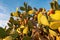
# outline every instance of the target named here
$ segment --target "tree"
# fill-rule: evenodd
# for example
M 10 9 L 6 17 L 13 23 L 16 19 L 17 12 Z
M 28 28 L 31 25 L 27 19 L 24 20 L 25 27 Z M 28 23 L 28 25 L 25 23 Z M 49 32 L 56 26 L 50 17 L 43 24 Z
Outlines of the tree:
M 1 26 L 0 29 L 0 38 L 3 38 L 7 36 L 7 34 L 3 28 Z
M 24 5 L 16 9 L 16 12 L 12 12 L 10 16 L 9 22 L 7 23 L 9 27 L 6 31 L 8 35 L 12 36 L 15 39 L 18 37 L 18 35 L 21 35 L 16 31 L 18 28 L 21 29 L 20 25 L 21 26 L 21 22 L 20 21 L 24 22 L 24 26 L 28 25 L 29 30 L 31 27 L 30 27 L 33 24 L 28 20 L 30 17 L 33 17 L 29 14 L 29 11 L 30 13 L 33 14 L 34 12 L 31 6 L 26 3 L 26 2 L 24 2 Z M 28 24 L 25 24 L 25 21 L 29 21 Z M 36 8 L 34 8 L 35 11 L 37 11 L 37 9 Z M 16 30 L 13 32 L 13 30 Z M 19 11 L 19 10 L 21 10 Z M 22 11 L 20 12 L 20 11 Z M 12 34 L 11 33 L 12 33 Z

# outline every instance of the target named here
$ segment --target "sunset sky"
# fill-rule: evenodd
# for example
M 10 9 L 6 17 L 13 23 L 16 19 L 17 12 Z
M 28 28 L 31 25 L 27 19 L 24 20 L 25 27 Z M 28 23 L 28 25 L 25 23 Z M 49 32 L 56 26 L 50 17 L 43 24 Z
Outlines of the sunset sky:
M 51 9 L 50 8 L 50 4 L 49 3 L 53 0 L 0 0 L 0 27 L 2 27 L 6 26 L 9 19 L 10 15 L 11 12 L 15 12 L 17 10 L 14 10 L 18 7 L 23 6 L 23 3 L 25 2 L 29 3 L 27 4 L 30 5 L 32 7 L 36 7 L 37 9 L 41 8 L 45 8 L 47 10 Z M 60 5 L 60 0 L 58 0 L 58 1 Z

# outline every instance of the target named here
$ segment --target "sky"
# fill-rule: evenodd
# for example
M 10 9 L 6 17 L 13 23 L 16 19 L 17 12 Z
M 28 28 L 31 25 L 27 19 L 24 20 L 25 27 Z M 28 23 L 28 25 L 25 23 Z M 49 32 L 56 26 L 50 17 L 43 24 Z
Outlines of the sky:
M 17 7 L 23 6 L 23 3 L 25 2 L 29 3 L 27 4 L 30 5 L 32 7 L 36 7 L 37 9 L 41 8 L 45 8 L 47 10 L 51 9 L 50 8 L 50 2 L 53 0 L 0 0 L 0 27 L 2 27 L 6 26 L 9 20 L 10 14 L 11 12 L 15 12 Z M 60 5 L 60 0 L 58 0 L 58 1 Z

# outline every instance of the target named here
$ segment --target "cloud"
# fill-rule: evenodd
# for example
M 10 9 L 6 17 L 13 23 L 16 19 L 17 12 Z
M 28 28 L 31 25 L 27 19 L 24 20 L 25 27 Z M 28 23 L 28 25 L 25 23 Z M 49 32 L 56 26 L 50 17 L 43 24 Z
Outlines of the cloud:
M 11 10 L 8 8 L 8 6 L 1 4 L 0 5 L 0 13 L 7 14 L 9 14 L 7 13 Z
M 1 5 L 0 6 L 0 12 L 3 12 L 1 11 L 6 12 L 7 10 L 5 9 L 7 8 Z
M 8 20 L 0 20 L 0 27 L 4 27 L 7 26 Z
M 0 13 L 0 27 L 4 27 L 8 25 L 7 24 L 9 17 L 6 16 L 8 15 Z
M 2 3 L 0 3 L 0 26 L 3 27 L 7 25 L 8 20 L 10 16 L 8 15 L 10 15 L 9 12 L 10 11 L 8 7 Z
M 2 18 L 6 17 L 6 14 L 0 13 L 0 18 Z

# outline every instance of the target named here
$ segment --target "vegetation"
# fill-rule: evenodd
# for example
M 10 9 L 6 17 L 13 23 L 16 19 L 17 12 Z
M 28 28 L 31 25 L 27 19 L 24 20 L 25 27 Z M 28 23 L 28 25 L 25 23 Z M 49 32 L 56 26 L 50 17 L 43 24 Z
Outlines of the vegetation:
M 59 40 L 60 38 L 60 16 L 59 18 L 60 14 L 60 7 L 57 1 L 52 2 L 50 3 L 51 5 L 51 9 L 48 11 L 47 12 L 45 8 L 36 9 L 38 8 L 33 8 L 25 2 L 24 1 L 24 5 L 18 8 L 16 8 L 16 12 L 12 12 L 8 23 L 7 22 L 8 26 L 8 29 L 5 28 L 7 27 L 3 28 L 0 27 L 0 39 L 3 40 Z M 19 12 L 19 10 L 20 10 L 20 11 Z

